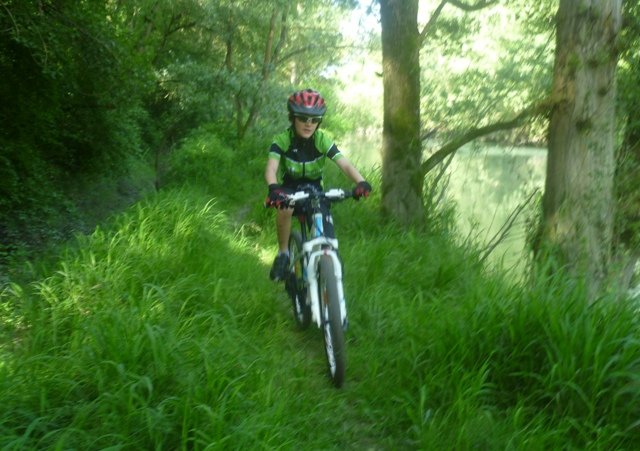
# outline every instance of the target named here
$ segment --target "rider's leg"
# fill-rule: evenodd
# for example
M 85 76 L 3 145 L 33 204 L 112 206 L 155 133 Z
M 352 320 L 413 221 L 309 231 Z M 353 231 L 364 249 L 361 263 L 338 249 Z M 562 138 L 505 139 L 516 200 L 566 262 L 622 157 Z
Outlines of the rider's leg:
M 281 281 L 285 279 L 287 269 L 289 262 L 288 241 L 291 228 L 291 224 L 293 209 L 278 209 L 276 216 L 276 225 L 278 240 L 279 251 L 277 256 L 275 258 L 270 273 L 270 278 L 275 281 Z
M 287 209 L 278 209 L 276 217 L 276 223 L 279 251 L 282 253 L 288 253 L 288 243 L 291 230 L 293 209 L 291 207 Z

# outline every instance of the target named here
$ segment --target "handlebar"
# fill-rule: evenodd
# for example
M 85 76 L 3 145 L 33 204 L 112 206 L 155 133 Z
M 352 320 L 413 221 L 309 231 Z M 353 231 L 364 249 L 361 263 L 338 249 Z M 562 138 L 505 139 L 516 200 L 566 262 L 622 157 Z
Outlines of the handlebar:
M 287 195 L 287 203 L 291 206 L 295 205 L 297 201 L 316 198 L 323 198 L 328 199 L 332 201 L 336 201 L 343 200 L 347 198 L 353 197 L 352 192 L 343 190 L 343 189 L 334 188 L 324 192 L 320 191 L 308 192 L 310 191 L 299 191 L 289 195 Z
M 352 191 L 337 188 L 333 188 L 326 191 L 322 191 L 315 189 L 307 189 L 284 195 L 284 199 L 277 205 L 271 204 L 266 200 L 264 204 L 266 208 L 287 208 L 294 207 L 298 203 L 303 203 L 300 201 L 306 201 L 316 199 L 325 199 L 331 202 L 335 202 L 354 197 Z

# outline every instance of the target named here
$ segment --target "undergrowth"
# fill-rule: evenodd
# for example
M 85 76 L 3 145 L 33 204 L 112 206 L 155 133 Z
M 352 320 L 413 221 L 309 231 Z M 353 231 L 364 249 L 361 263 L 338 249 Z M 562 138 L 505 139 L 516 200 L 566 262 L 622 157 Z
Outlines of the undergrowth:
M 426 231 L 407 231 L 382 220 L 378 215 L 379 191 L 369 200 L 335 205 L 334 216 L 343 261 L 350 325 L 347 335 L 347 375 L 344 389 L 335 390 L 326 376 L 321 334 L 316 330 L 296 332 L 285 291 L 268 280 L 268 270 L 275 248 L 272 212 L 261 207 L 264 188 L 259 175 L 264 156 L 219 149 L 222 144 L 202 137 L 187 143 L 174 163 L 176 182 L 66 246 L 56 258 L 31 264 L 31 283 L 6 282 L 0 296 L 0 449 L 17 449 L 634 449 L 640 446 L 640 345 L 636 307 L 626 300 L 605 298 L 589 304 L 582 288 L 559 277 L 540 277 L 528 284 L 512 284 L 509 275 L 483 269 L 477 250 L 457 245 L 445 216 L 435 216 Z M 246 160 L 253 183 L 233 169 Z M 327 183 L 344 186 L 345 182 L 332 172 Z M 367 176 L 377 186 L 376 172 Z

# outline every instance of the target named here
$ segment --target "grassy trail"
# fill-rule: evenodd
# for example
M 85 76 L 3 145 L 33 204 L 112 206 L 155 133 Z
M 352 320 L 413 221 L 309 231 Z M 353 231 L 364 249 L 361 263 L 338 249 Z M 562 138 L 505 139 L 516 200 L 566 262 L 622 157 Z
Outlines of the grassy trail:
M 334 390 L 327 381 L 320 331 L 296 332 L 283 286 L 268 281 L 269 251 L 261 246 L 264 236 L 244 237 L 216 205 L 194 191 L 167 192 L 121 216 L 108 231 L 98 229 L 42 271 L 42 278 L 25 287 L 14 284 L 3 290 L 2 390 L 4 411 L 0 440 L 2 449 L 99 448 L 115 446 L 122 449 L 237 448 L 339 447 L 361 443 L 376 447 L 378 427 L 358 403 L 357 391 L 368 370 L 357 370 L 357 327 L 350 339 L 355 370 L 348 372 L 351 380 L 344 391 Z
M 111 224 L 67 247 L 55 260 L 40 264 L 31 283 L 5 285 L 0 295 L 0 450 L 36 449 L 318 449 L 633 449 L 640 445 L 640 337 L 635 306 L 621 300 L 587 305 L 579 287 L 557 278 L 520 288 L 484 271 L 473 251 L 457 246 L 446 232 L 405 232 L 375 220 L 376 200 L 341 205 L 334 213 L 343 258 L 350 319 L 347 346 L 347 375 L 344 389 L 334 390 L 327 377 L 320 331 L 296 331 L 284 288 L 267 280 L 274 249 L 272 219 L 256 199 L 240 224 L 224 207 L 228 205 L 193 187 L 166 190 L 117 217 Z

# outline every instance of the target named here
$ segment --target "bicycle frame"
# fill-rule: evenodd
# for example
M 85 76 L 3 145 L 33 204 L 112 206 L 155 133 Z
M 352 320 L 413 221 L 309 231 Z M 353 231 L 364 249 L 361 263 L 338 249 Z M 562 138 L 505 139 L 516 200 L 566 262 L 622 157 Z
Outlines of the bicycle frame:
M 319 328 L 323 326 L 323 319 L 321 313 L 318 284 L 318 264 L 322 255 L 326 255 L 332 258 L 335 278 L 337 282 L 338 296 L 340 300 L 340 315 L 343 326 L 347 325 L 347 312 L 342 279 L 342 264 L 337 254 L 338 240 L 324 235 L 324 224 L 326 219 L 320 205 L 321 198 L 311 193 L 304 191 L 299 191 L 289 196 L 290 205 L 295 206 L 297 201 L 308 200 L 305 205 L 308 209 L 304 215 L 298 216 L 302 238 L 303 279 L 307 287 L 306 302 L 311 306 L 311 317 Z M 339 189 L 332 189 L 323 194 L 323 198 L 333 201 L 345 199 L 349 194 Z M 310 229 L 311 238 L 307 239 L 307 228 Z M 309 225 L 307 218 L 311 220 Z

